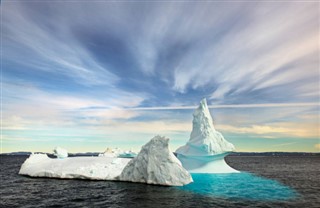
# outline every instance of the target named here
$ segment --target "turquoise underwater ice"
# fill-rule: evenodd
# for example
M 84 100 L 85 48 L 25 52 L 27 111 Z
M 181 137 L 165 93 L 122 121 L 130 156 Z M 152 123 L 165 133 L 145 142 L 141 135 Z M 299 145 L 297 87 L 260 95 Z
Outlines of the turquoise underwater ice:
M 240 172 L 242 173 L 219 174 L 205 174 L 199 173 L 195 174 L 191 174 L 194 182 L 185 186 L 179 188 L 183 190 L 204 195 L 232 199 L 257 200 L 275 201 L 284 200 L 289 200 L 294 198 L 298 196 L 297 192 L 293 189 L 278 182 L 278 181 L 260 177 L 246 172 Z

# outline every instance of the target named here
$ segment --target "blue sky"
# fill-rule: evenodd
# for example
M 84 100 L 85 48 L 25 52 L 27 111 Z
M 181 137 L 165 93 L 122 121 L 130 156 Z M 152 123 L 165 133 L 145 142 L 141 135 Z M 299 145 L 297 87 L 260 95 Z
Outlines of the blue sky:
M 57 145 L 67 148 L 70 152 L 85 151 L 104 151 L 108 146 L 137 150 L 154 135 L 160 134 L 171 138 L 170 147 L 174 150 L 188 140 L 192 122 L 192 108 L 184 106 L 196 106 L 203 97 L 207 98 L 216 128 L 240 151 L 319 151 L 319 2 L 253 2 L 159 1 L 155 2 L 137 1 L 3 1 L 1 5 L 2 71 L 2 128 L 1 151 L 50 151 Z

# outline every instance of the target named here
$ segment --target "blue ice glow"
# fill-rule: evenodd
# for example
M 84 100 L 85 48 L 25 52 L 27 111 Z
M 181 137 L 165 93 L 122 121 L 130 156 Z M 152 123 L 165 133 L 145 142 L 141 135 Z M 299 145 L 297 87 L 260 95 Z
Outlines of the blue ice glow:
M 188 185 L 179 188 L 184 190 L 206 195 L 225 198 L 234 199 L 259 200 L 275 201 L 282 200 L 288 200 L 297 197 L 296 191 L 274 180 L 259 177 L 249 173 L 241 172 L 243 173 L 219 174 L 191 174 L 194 182 Z

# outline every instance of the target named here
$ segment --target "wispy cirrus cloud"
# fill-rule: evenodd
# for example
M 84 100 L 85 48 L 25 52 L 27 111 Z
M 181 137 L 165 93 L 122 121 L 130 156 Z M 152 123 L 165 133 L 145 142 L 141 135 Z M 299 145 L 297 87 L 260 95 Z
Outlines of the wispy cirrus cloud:
M 5 2 L 4 5 L 7 9 L 3 10 L 2 18 L 3 27 L 2 32 L 5 64 L 13 65 L 17 67 L 23 67 L 25 70 L 34 71 L 29 73 L 44 72 L 48 74 L 65 76 L 75 82 L 87 85 L 112 85 L 118 80 L 117 76 L 110 72 L 107 67 L 102 65 L 93 58 L 87 49 L 75 39 L 67 25 L 63 24 L 54 24 L 58 20 L 43 16 L 36 16 L 21 2 Z M 32 5 L 37 7 L 39 4 L 28 2 Z M 59 13 L 60 9 L 55 11 Z
M 209 98 L 215 103 L 229 103 L 298 102 L 306 101 L 314 103 L 319 95 L 318 57 L 319 15 L 316 2 L 263 2 L 254 4 L 250 2 L 225 3 L 221 2 L 141 2 L 137 3 L 121 2 L 96 2 L 92 4 L 85 2 L 70 2 L 60 3 L 34 2 L 26 4 L 22 2 L 4 2 L 6 9 L 3 16 L 4 64 L 12 68 L 15 73 L 21 73 L 36 82 L 44 84 L 41 79 L 48 76 L 48 84 L 54 85 L 59 80 L 89 86 L 99 85 L 136 92 L 151 94 L 143 105 L 169 105 L 173 102 L 182 102 L 190 104 L 205 96 Z M 13 76 L 11 71 L 5 71 L 8 75 Z M 29 69 L 27 74 L 21 67 Z M 87 12 L 91 15 L 84 16 Z
M 271 136 L 272 140 L 280 137 L 285 137 L 308 138 L 319 138 L 319 131 L 317 131 L 318 127 L 318 125 L 316 124 L 310 125 L 304 125 L 302 126 L 298 124 L 290 123 L 276 123 L 274 124 L 259 125 L 255 125 L 244 127 L 240 127 L 225 125 L 218 125 L 218 128 L 222 130 L 224 132 L 230 132 L 240 134 L 253 134 L 258 135 L 265 138 L 270 138 L 267 136 Z M 262 136 L 265 135 L 266 137 Z
M 307 106 L 315 107 L 320 106 L 320 103 L 316 102 L 306 102 L 302 103 L 273 103 L 253 104 L 228 104 L 212 105 L 208 105 L 208 108 L 257 108 L 272 108 L 291 107 L 309 107 Z M 138 107 L 126 108 L 129 110 L 186 110 L 195 109 L 199 106 L 155 106 L 153 107 Z
M 285 11 L 281 9 L 281 3 L 278 4 L 266 3 L 256 5 L 255 9 L 246 12 L 252 4 L 240 4 L 237 10 L 237 16 L 240 12 L 244 17 L 236 19 L 232 10 L 227 10 L 227 15 L 232 23 L 232 28 L 226 32 L 222 34 L 222 37 L 216 38 L 217 42 L 206 45 L 201 45 L 200 50 L 191 50 L 190 54 L 184 57 L 175 71 L 175 83 L 174 88 L 178 91 L 186 93 L 187 88 L 190 87 L 195 89 L 210 85 L 216 88 L 210 97 L 216 102 L 220 102 L 233 101 L 241 96 L 248 97 L 255 95 L 262 94 L 271 99 L 278 88 L 281 92 L 289 91 L 287 99 L 303 100 L 299 97 L 305 93 L 304 85 L 299 83 L 308 83 L 313 85 L 314 89 L 309 91 L 316 92 L 319 88 L 317 84 L 319 80 L 318 75 L 319 60 L 317 55 L 319 52 L 318 42 L 319 32 L 319 26 L 315 20 L 319 17 L 319 12 L 313 9 L 314 4 L 290 4 Z M 213 42 L 215 38 L 214 34 L 210 37 L 198 37 L 198 45 L 201 42 L 211 42 L 204 38 L 210 38 Z M 216 24 L 212 24 L 212 29 L 216 27 Z M 299 16 L 299 20 L 295 21 L 296 16 Z M 224 19 L 227 27 L 228 22 Z M 291 93 L 295 90 L 295 94 Z
M 288 142 L 290 143 L 286 143 L 276 144 L 272 146 L 280 147 L 284 146 L 288 146 L 299 143 L 297 142 Z
M 77 126 L 83 120 L 91 118 L 97 119 L 101 118 L 108 119 L 127 119 L 139 115 L 139 113 L 125 110 L 123 108 L 133 107 L 137 106 L 144 100 L 143 96 L 136 95 L 116 90 L 115 90 L 114 94 L 107 97 L 99 97 L 87 95 L 65 93 L 61 92 L 51 92 L 45 91 L 37 87 L 37 86 L 26 83 L 21 83 L 17 84 L 9 82 L 2 83 L 3 89 L 3 96 L 5 99 L 3 103 L 2 129 L 7 130 L 19 130 L 36 128 L 40 127 L 57 126 Z

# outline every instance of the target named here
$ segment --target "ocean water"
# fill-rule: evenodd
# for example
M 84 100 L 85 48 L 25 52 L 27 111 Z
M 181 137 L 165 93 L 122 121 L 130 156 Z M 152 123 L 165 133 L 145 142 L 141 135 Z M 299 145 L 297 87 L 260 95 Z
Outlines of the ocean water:
M 320 156 L 304 156 L 300 157 L 288 156 L 275 157 L 271 156 L 228 156 L 226 160 L 231 166 L 244 172 L 238 174 L 193 174 L 195 183 L 182 187 L 168 187 L 122 182 L 77 180 L 69 180 L 38 178 L 33 178 L 17 175 L 21 165 L 27 157 L 23 156 L 1 156 L 1 174 L 0 207 L 309 207 L 320 207 Z
M 228 199 L 237 199 L 267 201 L 278 201 L 291 200 L 296 198 L 300 195 L 293 189 L 278 182 L 279 181 L 264 178 L 245 172 L 242 173 L 222 174 L 192 174 L 193 181 L 195 182 L 182 187 L 180 189 L 208 196 L 218 197 Z

